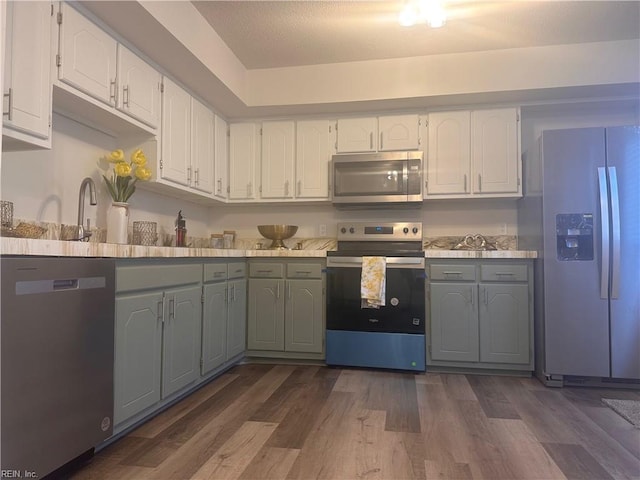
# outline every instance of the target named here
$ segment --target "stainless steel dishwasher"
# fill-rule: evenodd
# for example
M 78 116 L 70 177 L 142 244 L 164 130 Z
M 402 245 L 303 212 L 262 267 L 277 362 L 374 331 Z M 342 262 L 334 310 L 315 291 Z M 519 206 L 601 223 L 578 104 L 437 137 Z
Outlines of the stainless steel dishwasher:
M 22 475 L 40 478 L 79 456 L 89 452 L 112 434 L 113 396 L 115 261 L 111 259 L 48 257 L 2 257 L 0 261 L 1 273 L 1 433 L 0 454 L 2 471 L 18 472 Z

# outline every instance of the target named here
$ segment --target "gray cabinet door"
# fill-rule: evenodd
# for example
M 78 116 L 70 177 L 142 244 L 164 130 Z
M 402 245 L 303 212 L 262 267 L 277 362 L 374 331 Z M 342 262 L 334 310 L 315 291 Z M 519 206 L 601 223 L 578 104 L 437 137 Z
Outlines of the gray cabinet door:
M 431 357 L 435 360 L 464 361 L 478 361 L 479 355 L 478 321 L 477 316 L 477 285 L 473 283 L 431 283 L 431 305 L 430 309 L 431 329 Z
M 163 346 L 163 369 L 162 398 L 166 397 L 195 381 L 199 376 L 199 369 L 201 346 L 201 286 L 192 286 L 172 289 L 165 292 L 165 316 Z
M 529 363 L 530 358 L 529 299 L 527 284 L 480 284 L 479 290 L 480 360 L 484 362 L 511 363 Z
M 323 307 L 322 280 L 287 280 L 286 288 L 287 292 L 285 315 L 285 351 L 322 353 L 322 336 L 323 332 L 322 317 Z
M 253 350 L 261 350 L 284 351 L 284 279 L 264 279 L 250 279 L 249 283 L 247 348 Z
M 162 310 L 162 292 L 147 293 L 123 296 L 116 298 L 115 349 L 115 393 L 114 424 L 116 425 L 158 402 L 162 396 L 160 390 L 161 384 Z
M 227 286 L 226 282 L 217 283 L 204 285 L 203 290 L 204 296 L 203 313 L 202 336 L 202 362 L 201 373 L 204 375 L 223 364 L 227 357 L 227 324 L 228 320 L 227 307 Z
M 246 331 L 247 295 L 246 291 L 247 287 L 247 283 L 246 279 L 236 279 L 228 282 L 228 302 L 227 341 L 226 356 L 225 360 L 229 360 L 235 356 L 244 352 L 246 343 Z

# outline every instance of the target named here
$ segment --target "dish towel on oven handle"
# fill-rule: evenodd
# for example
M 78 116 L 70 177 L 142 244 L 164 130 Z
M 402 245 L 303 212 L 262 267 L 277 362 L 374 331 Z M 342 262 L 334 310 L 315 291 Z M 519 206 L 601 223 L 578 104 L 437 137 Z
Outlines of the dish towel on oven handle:
M 362 256 L 362 262 L 361 285 L 361 308 L 379 308 L 385 305 L 386 275 L 386 258 L 378 256 Z

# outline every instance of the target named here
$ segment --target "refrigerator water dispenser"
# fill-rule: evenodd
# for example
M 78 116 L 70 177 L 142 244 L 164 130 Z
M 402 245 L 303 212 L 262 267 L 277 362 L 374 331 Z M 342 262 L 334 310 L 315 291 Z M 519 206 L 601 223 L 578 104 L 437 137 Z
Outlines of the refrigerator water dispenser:
M 594 259 L 593 240 L 593 214 L 572 214 L 556 214 L 557 259 L 561 261 L 590 261 Z

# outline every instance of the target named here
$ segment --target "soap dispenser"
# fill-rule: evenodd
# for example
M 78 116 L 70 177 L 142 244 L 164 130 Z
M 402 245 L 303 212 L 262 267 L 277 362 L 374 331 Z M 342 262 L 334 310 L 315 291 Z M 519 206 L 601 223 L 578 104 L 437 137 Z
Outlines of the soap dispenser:
M 186 246 L 186 232 L 187 234 L 186 226 L 186 222 L 180 210 L 177 217 L 175 224 L 176 236 L 176 247 L 182 247 Z

